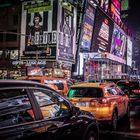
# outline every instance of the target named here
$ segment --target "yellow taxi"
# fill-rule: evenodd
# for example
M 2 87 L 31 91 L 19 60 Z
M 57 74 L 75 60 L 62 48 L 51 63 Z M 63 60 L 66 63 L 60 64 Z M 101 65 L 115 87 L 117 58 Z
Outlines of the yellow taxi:
M 114 130 L 117 129 L 117 123 L 119 118 L 121 117 L 129 114 L 129 99 L 127 95 L 119 88 L 117 86 L 115 83 L 109 83 L 105 82 L 107 83 L 82 83 L 76 84 L 72 86 L 71 87 L 67 95 L 68 99 L 76 106 L 83 110 L 85 110 L 91 112 L 96 118 L 100 123 L 102 123 L 106 122 L 110 124 Z
M 68 85 L 67 80 L 66 80 L 63 78 L 52 77 L 42 76 L 23 76 L 25 77 L 20 77 L 16 79 L 19 80 L 26 80 L 35 81 L 46 85 L 60 93 L 65 96 L 67 95 L 68 89 Z

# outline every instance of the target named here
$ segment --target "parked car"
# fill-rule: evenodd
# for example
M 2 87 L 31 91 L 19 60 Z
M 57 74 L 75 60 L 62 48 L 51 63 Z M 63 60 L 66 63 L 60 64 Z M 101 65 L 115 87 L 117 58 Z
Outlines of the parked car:
M 69 84 L 70 84 L 68 81 L 63 78 L 52 77 L 42 76 L 26 76 L 22 77 L 19 77 L 18 80 L 26 80 L 35 81 L 40 83 L 45 84 L 55 90 L 59 92 L 63 95 L 66 96 L 69 88 Z
M 76 106 L 83 110 L 85 110 L 91 112 L 101 124 L 108 123 L 106 124 L 111 124 L 112 127 L 115 131 L 117 128 L 118 119 L 125 115 L 129 115 L 129 111 L 128 96 L 120 89 L 119 89 L 115 83 L 107 83 L 109 82 L 103 83 L 95 83 L 87 82 L 89 83 L 84 83 L 73 85 L 69 91 L 67 96 L 70 101 Z
M 120 88 L 127 94 L 128 94 L 130 101 L 131 105 L 137 101 L 139 98 L 140 100 L 140 84 L 139 80 L 120 80 L 115 84 L 117 84 L 119 88 Z
M 27 139 L 44 140 L 60 140 L 65 139 L 69 140 L 74 139 L 89 140 L 91 139 L 98 140 L 98 124 L 96 120 L 92 114 L 86 111 L 82 111 L 78 108 L 72 105 L 70 101 L 60 94 L 54 90 L 45 85 L 36 82 L 19 80 L 0 80 L 0 139 L 3 140 Z

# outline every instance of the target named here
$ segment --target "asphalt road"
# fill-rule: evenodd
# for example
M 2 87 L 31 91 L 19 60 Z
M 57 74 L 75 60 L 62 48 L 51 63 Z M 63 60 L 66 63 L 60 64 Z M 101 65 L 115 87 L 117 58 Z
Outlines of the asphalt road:
M 130 109 L 130 118 L 127 119 L 125 118 L 120 119 L 118 123 L 118 127 L 117 131 L 113 131 L 109 129 L 111 128 L 105 127 L 100 129 L 100 139 L 98 140 L 140 140 L 140 100 L 138 100 L 135 102 L 136 103 L 132 105 Z

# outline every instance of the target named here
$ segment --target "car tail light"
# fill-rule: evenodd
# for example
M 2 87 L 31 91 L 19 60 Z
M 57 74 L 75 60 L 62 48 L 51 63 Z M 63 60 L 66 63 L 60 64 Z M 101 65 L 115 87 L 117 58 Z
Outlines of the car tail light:
M 105 98 L 99 98 L 98 102 L 101 104 L 107 104 L 108 102 L 109 101 Z

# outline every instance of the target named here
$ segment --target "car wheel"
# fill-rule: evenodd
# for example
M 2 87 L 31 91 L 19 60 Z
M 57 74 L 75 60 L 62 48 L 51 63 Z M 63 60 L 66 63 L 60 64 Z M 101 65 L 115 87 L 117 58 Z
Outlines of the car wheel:
M 87 135 L 85 140 L 97 140 L 97 136 L 94 131 L 89 131 Z
M 118 119 L 117 112 L 115 111 L 113 111 L 112 118 L 112 128 L 113 130 L 117 130 Z

